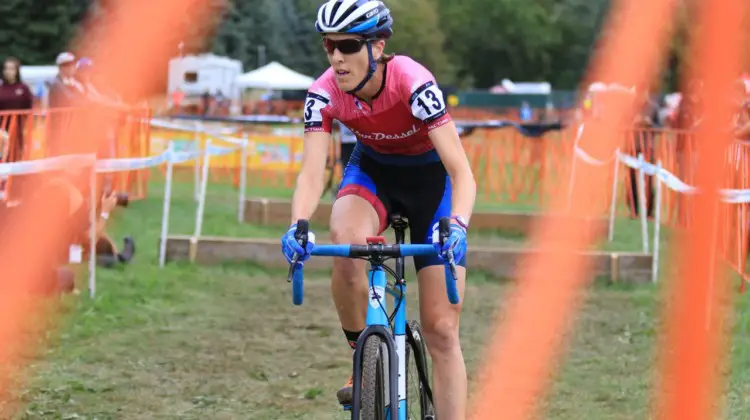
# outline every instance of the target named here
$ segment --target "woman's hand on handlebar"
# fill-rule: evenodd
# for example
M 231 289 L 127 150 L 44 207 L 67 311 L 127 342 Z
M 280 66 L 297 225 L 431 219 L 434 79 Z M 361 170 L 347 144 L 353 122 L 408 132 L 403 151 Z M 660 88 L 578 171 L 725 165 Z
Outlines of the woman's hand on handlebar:
M 443 217 L 439 222 L 434 224 L 432 234 L 432 239 L 433 245 L 439 257 L 446 262 L 458 262 L 463 258 L 467 251 L 467 240 L 466 236 L 467 230 L 467 223 L 459 216 L 455 216 L 449 218 Z
M 310 256 L 315 244 L 315 234 L 309 230 L 309 225 L 307 220 L 299 220 L 298 222 L 291 225 L 285 234 L 281 237 L 281 244 L 282 252 L 286 259 L 290 264 L 295 263 L 300 263 L 306 261 Z

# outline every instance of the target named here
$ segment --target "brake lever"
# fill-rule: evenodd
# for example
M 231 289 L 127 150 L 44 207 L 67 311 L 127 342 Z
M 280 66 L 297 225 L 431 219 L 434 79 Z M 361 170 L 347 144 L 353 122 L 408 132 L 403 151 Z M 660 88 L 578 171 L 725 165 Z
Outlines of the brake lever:
M 458 281 L 458 279 L 455 262 L 454 259 L 453 251 L 452 249 L 447 251 L 448 257 L 448 263 L 451 270 L 451 274 L 454 280 L 454 281 Z
M 298 259 L 298 254 L 295 253 L 292 259 L 292 261 L 289 268 L 287 282 L 291 282 L 293 277 L 295 268 L 296 268 Z
M 306 248 L 308 240 L 309 222 L 305 219 L 299 219 L 297 223 L 297 228 L 295 234 L 295 239 L 302 248 Z M 291 283 L 294 273 L 295 269 L 297 269 L 298 259 L 299 261 L 299 255 L 295 253 L 292 260 L 288 273 L 287 281 Z
M 440 244 L 442 247 L 450 236 L 450 218 L 444 217 L 439 220 L 439 230 Z M 458 278 L 455 265 L 453 249 L 450 249 L 446 251 L 449 266 L 454 280 L 457 281 Z

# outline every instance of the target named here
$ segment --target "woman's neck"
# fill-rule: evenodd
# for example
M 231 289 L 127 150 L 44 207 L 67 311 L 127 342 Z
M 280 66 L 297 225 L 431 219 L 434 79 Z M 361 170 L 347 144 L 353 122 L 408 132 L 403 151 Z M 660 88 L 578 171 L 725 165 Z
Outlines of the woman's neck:
M 354 94 L 359 98 L 369 104 L 370 104 L 374 98 L 380 91 L 384 81 L 385 73 L 385 63 L 378 63 L 375 72 L 370 80 L 366 83 L 364 87 Z

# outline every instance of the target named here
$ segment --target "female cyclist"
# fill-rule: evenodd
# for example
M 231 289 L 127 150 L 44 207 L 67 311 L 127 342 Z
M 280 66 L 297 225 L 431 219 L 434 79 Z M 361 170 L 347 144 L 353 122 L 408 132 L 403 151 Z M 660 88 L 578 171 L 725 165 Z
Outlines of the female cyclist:
M 292 202 L 292 225 L 282 239 L 282 251 L 289 262 L 296 253 L 300 261 L 308 259 L 314 243 L 304 249 L 293 239 L 297 220 L 310 218 L 319 203 L 324 184 L 324 173 L 333 120 L 339 120 L 357 136 L 358 142 L 347 166 L 333 207 L 330 224 L 332 242 L 364 244 L 367 236 L 377 236 L 387 228 L 389 212 L 398 212 L 410 220 L 410 243 L 433 243 L 442 256 L 414 258 L 419 284 L 420 318 L 433 364 L 434 402 L 437 418 L 462 420 L 465 416 L 467 387 L 465 366 L 459 340 L 459 317 L 462 305 L 451 305 L 446 296 L 442 255 L 451 247 L 458 262 L 459 290 L 463 297 L 465 277 L 466 231 L 475 200 L 476 184 L 456 129 L 447 111 L 443 95 L 431 73 L 417 62 L 405 56 L 384 54 L 386 40 L 392 35 L 392 17 L 383 2 L 375 0 L 330 0 L 319 8 L 316 24 L 331 66 L 309 89 L 304 111 L 305 128 L 303 160 Z M 333 261 L 332 296 L 347 340 L 352 347 L 364 327 L 368 295 L 367 277 L 363 261 L 340 258 Z M 451 235 L 442 248 L 438 241 L 437 222 L 441 217 L 452 217 Z M 351 379 L 337 394 L 342 405 L 351 403 Z

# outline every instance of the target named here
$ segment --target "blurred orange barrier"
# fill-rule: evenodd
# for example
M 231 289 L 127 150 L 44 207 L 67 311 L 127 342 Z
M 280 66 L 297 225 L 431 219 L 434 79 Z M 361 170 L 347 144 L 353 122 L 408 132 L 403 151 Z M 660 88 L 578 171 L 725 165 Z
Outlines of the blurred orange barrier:
M 49 284 L 51 269 L 56 266 L 55 256 L 62 249 L 67 249 L 71 235 L 70 215 L 63 211 L 50 211 L 60 207 L 58 197 L 37 194 L 12 220 L 4 219 L 3 241 L 0 241 L 0 265 L 3 269 L 3 280 L 0 284 L 0 398 L 2 408 L 12 396 L 10 389 L 15 383 L 11 381 L 26 361 L 22 357 L 22 350 L 38 341 L 42 329 L 30 330 L 29 323 L 40 311 L 44 299 L 31 294 Z M 84 28 L 76 49 L 96 62 L 96 77 L 107 81 L 109 87 L 121 97 L 138 101 L 149 97 L 159 86 L 158 75 L 163 74 L 164 64 L 173 53 L 178 41 L 187 35 L 189 29 L 212 14 L 203 0 L 130 0 L 125 2 L 111 2 L 112 11 L 106 15 L 114 18 L 100 25 Z M 112 111 L 97 107 L 90 107 L 85 111 L 95 118 L 73 117 L 70 128 L 60 131 L 52 130 L 53 135 L 60 135 L 51 142 L 45 142 L 45 149 L 56 149 L 62 154 L 90 154 L 98 152 L 107 142 L 112 126 L 110 120 L 99 118 Z M 91 167 L 67 167 L 65 180 L 80 190 L 84 190 Z M 148 130 L 134 129 L 127 136 L 133 141 L 122 147 L 130 152 L 132 146 L 144 147 L 136 141 L 142 133 L 148 136 Z M 45 180 L 44 176 L 31 178 L 29 192 L 38 190 Z M 125 124 L 138 124 L 144 119 L 137 118 Z M 24 198 L 33 196 L 24 191 Z M 54 140 L 64 140 L 58 145 Z
M 0 161 L 11 162 L 59 156 L 68 143 L 74 141 L 71 137 L 88 129 L 86 125 L 99 124 L 106 124 L 107 128 L 100 133 L 103 137 L 97 155 L 102 159 L 144 157 L 150 155 L 150 109 L 143 107 L 97 109 L 96 113 L 84 107 L 5 112 L 0 112 L 0 127 L 3 131 Z M 127 192 L 132 200 L 142 199 L 147 195 L 149 171 L 144 170 L 112 174 L 105 177 L 114 189 L 121 192 Z M 10 176 L 5 185 L 5 199 L 9 198 L 15 181 L 21 184 L 27 175 Z
M 583 254 L 598 238 L 588 222 L 604 213 L 606 198 L 611 187 L 606 182 L 607 166 L 577 165 L 567 193 L 557 190 L 545 208 L 556 217 L 540 217 L 532 232 L 530 248 L 539 250 L 522 262 L 518 270 L 518 287 L 505 303 L 503 313 L 498 316 L 495 329 L 486 351 L 471 412 L 472 418 L 518 420 L 536 418 L 540 400 L 547 389 L 573 317 L 580 303 L 581 291 L 589 279 L 590 267 Z M 613 3 L 600 51 L 595 55 L 591 73 L 593 80 L 617 81 L 625 86 L 645 86 L 657 72 L 658 61 L 669 35 L 669 27 L 661 23 L 675 12 L 676 1 L 621 0 Z M 633 102 L 613 97 L 601 119 L 586 117 L 587 128 L 575 144 L 595 159 L 604 160 L 611 158 L 621 145 L 617 134 L 618 120 L 632 121 L 636 111 Z
M 683 237 L 675 245 L 673 261 L 676 267 L 671 280 L 665 283 L 669 303 L 665 308 L 661 331 L 663 338 L 660 348 L 660 366 L 655 407 L 657 418 L 688 420 L 716 419 L 722 414 L 721 399 L 725 377 L 723 370 L 729 330 L 726 326 L 727 313 L 731 314 L 733 305 L 728 304 L 726 273 L 718 262 L 723 218 L 720 188 L 724 186 L 728 177 L 727 153 L 732 151 L 729 127 L 732 115 L 736 110 L 731 102 L 734 81 L 740 73 L 743 54 L 744 18 L 749 10 L 747 0 L 725 0 L 719 1 L 701 0 L 694 4 L 697 18 L 691 24 L 695 29 L 690 38 L 688 77 L 682 80 L 684 87 L 698 78 L 704 86 L 698 112 L 702 119 L 696 128 L 696 156 L 700 161 L 695 167 L 695 185 L 697 193 L 689 207 L 692 217 Z

